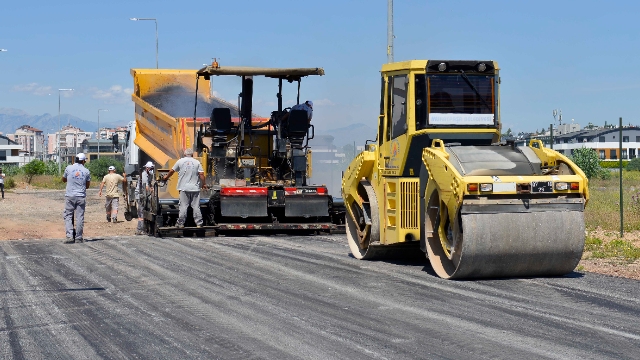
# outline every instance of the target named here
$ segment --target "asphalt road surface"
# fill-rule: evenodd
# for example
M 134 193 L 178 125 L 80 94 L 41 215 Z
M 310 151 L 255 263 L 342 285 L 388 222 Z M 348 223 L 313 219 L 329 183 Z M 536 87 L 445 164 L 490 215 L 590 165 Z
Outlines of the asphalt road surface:
M 344 235 L 308 236 L 267 236 L 192 238 L 113 237 L 64 246 L 59 240 L 0 241 L 0 359 L 110 358 L 145 359 L 199 358 L 204 359 L 447 359 L 636 358 L 640 357 L 640 281 L 578 273 L 560 278 L 507 279 L 475 281 L 448 281 L 437 278 L 424 258 L 369 262 L 356 260 L 349 255 Z

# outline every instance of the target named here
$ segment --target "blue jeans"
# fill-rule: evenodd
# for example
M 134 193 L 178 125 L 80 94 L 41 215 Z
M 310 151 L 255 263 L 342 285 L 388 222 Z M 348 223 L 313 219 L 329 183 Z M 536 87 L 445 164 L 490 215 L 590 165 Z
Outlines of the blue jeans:
M 66 237 L 70 239 L 78 240 L 83 239 L 83 235 L 84 215 L 85 211 L 86 201 L 85 197 L 78 197 L 66 196 L 65 199 L 64 220 L 65 220 Z M 75 225 L 76 230 L 75 239 L 74 238 L 73 233 L 74 225 L 73 221 L 74 213 L 76 218 Z

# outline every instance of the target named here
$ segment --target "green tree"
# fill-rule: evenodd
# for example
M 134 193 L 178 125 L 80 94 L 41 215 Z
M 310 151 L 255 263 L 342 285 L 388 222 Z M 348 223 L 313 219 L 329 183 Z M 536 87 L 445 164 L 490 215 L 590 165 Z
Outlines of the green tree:
M 36 175 L 41 175 L 45 173 L 46 169 L 46 164 L 41 160 L 32 160 L 32 161 L 25 165 L 24 164 L 23 170 L 28 184 L 31 184 L 32 179 Z
M 630 160 L 627 165 L 626 168 L 627 170 L 632 171 L 640 171 L 640 158 L 635 158 L 631 160 Z
M 600 166 L 598 155 L 595 150 L 590 148 L 582 147 L 573 150 L 573 154 L 571 155 L 571 159 L 585 174 L 587 178 L 591 179 L 595 177 L 600 177 L 604 171 Z
M 124 165 L 122 162 L 109 157 L 102 157 L 99 159 L 95 159 L 88 162 L 85 165 L 95 179 L 102 179 L 108 172 L 108 166 L 115 166 L 116 170 L 116 173 L 122 174 L 124 170 Z

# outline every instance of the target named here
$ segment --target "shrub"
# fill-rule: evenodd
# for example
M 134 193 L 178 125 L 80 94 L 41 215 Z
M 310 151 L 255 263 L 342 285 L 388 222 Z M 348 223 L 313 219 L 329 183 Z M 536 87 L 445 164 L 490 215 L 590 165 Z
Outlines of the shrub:
M 59 176 L 61 175 L 58 170 L 58 163 L 53 161 L 47 161 L 45 164 L 45 170 L 44 175 L 54 175 Z
M 3 170 L 3 174 L 4 172 L 6 176 L 14 176 L 19 174 L 22 173 L 22 169 L 20 168 L 16 165 L 3 165 L 5 166 L 0 166 Z
M 9 189 L 15 188 L 16 185 L 15 180 L 13 177 L 8 177 L 6 178 L 5 179 L 5 186 L 8 190 Z
M 580 148 L 574 149 L 571 159 L 585 174 L 589 179 L 600 176 L 602 172 L 598 155 L 594 149 L 582 147 L 584 148 Z
M 612 172 L 606 169 L 601 169 L 600 173 L 596 177 L 602 180 L 608 180 L 612 178 Z
M 91 173 L 93 178 L 101 180 L 108 172 L 108 166 L 116 166 L 116 173 L 122 174 L 124 171 L 124 167 L 123 163 L 119 161 L 109 157 L 102 157 L 99 159 L 95 159 L 91 161 L 86 163 L 86 167 Z
M 619 159 L 614 161 L 600 161 L 600 166 L 601 168 L 610 169 L 619 169 L 620 165 Z M 625 169 L 628 163 L 628 160 L 624 160 L 623 159 L 622 164 L 623 169 Z
M 31 184 L 31 181 L 35 175 L 41 175 L 45 173 L 46 169 L 46 164 L 41 160 L 36 159 L 24 165 L 23 169 L 28 184 Z
M 640 158 L 635 158 L 631 160 L 630 160 L 627 165 L 626 168 L 627 170 L 632 171 L 640 171 Z

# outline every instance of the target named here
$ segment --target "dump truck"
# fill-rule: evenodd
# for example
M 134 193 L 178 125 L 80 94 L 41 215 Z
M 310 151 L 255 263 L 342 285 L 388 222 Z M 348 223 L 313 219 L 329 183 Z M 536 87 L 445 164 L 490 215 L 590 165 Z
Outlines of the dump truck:
M 583 252 L 585 237 L 584 209 L 589 197 L 588 181 L 583 171 L 564 155 L 545 147 L 540 140 L 531 140 L 528 146 L 517 147 L 513 141 L 501 138 L 500 103 L 499 96 L 500 80 L 498 64 L 494 61 L 440 60 L 416 60 L 383 64 L 381 74 L 381 93 L 377 140 L 367 146 L 349 165 L 343 176 L 342 195 L 346 209 L 345 219 L 348 244 L 356 259 L 373 259 L 418 248 L 425 253 L 437 275 L 446 279 L 563 275 L 575 270 Z
M 294 102 L 299 104 L 301 80 L 306 77 L 324 75 L 323 68 L 289 68 L 285 69 L 220 66 L 217 62 L 198 70 L 131 69 L 134 82 L 135 123 L 130 128 L 136 132 L 128 137 L 138 150 L 135 163 L 129 164 L 131 187 L 135 187 L 142 166 L 149 160 L 155 164 L 155 180 L 151 191 L 142 191 L 141 196 L 146 231 L 152 235 L 187 235 L 197 231 L 203 235 L 237 232 L 305 233 L 330 232 L 336 229 L 333 199 L 325 185 L 312 183 L 311 149 L 308 142 L 314 136 L 314 125 L 309 122 L 307 112 L 284 107 L 283 81 L 298 84 L 298 94 L 289 94 Z M 185 228 L 175 228 L 178 212 L 179 193 L 176 188 L 177 176 L 166 182 L 160 180 L 182 156 L 186 148 L 194 149 L 194 157 L 202 163 L 208 189 L 202 190 L 200 207 L 204 221 L 202 228 L 196 228 L 190 208 Z M 253 81 L 259 78 L 275 79 L 277 84 L 277 106 L 268 117 L 260 117 L 253 113 Z M 211 95 L 211 80 L 212 76 L 238 76 L 241 89 L 237 106 Z M 130 204 L 128 212 L 133 214 L 137 210 Z

